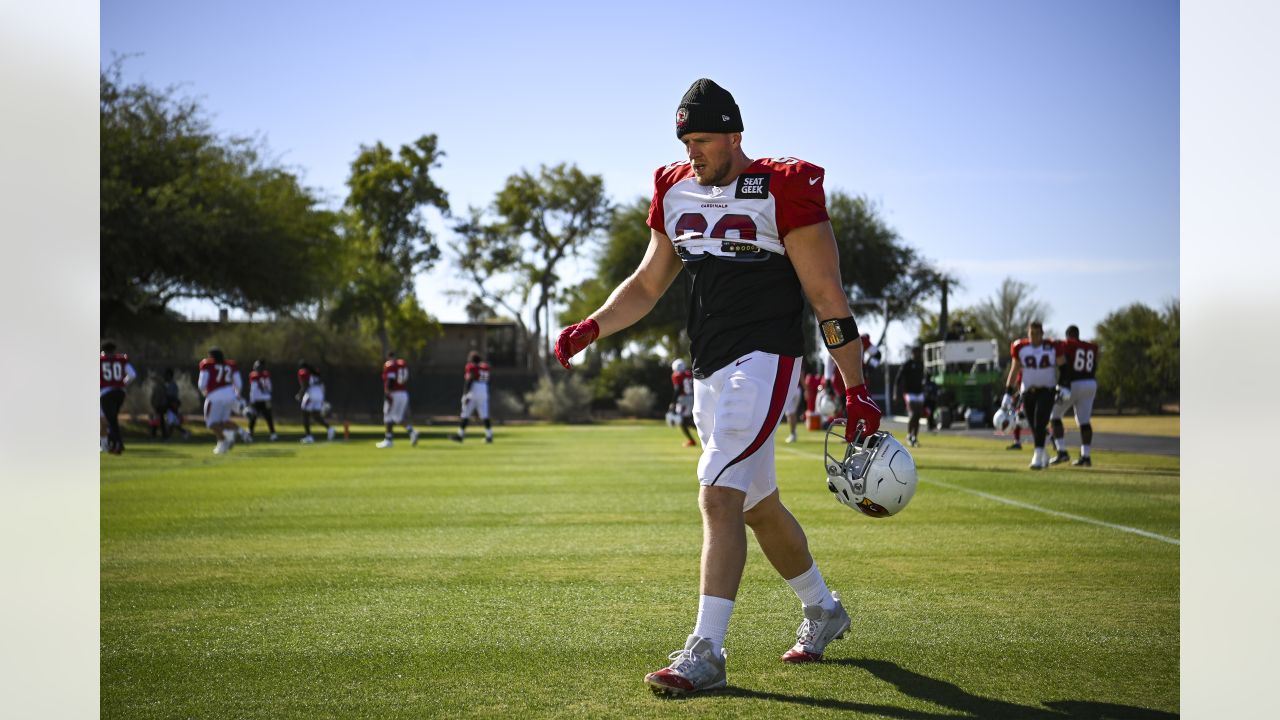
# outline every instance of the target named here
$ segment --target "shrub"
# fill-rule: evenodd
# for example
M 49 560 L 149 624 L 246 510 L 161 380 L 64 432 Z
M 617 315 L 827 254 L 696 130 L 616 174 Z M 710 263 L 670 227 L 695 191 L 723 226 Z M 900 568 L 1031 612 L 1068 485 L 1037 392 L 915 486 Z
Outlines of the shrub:
M 541 379 L 535 389 L 524 396 L 530 416 L 555 422 L 590 422 L 590 390 L 575 376 L 571 375 L 560 381 Z
M 626 388 L 617 404 L 619 410 L 627 415 L 635 417 L 647 417 L 652 415 L 656 400 L 655 394 L 650 388 L 639 385 L 634 385 Z

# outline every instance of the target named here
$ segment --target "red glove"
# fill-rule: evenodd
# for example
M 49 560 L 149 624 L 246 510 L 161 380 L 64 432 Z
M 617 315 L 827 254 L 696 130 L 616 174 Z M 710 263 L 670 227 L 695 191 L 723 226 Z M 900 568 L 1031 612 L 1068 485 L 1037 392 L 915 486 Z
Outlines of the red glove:
M 846 440 L 851 442 L 858 436 L 865 438 L 878 431 L 881 422 L 882 412 L 871 397 L 865 383 L 846 389 L 846 401 L 847 423 L 845 436 Z M 863 425 L 860 431 L 859 426 L 860 421 Z
M 559 361 L 566 369 L 570 369 L 569 360 L 597 339 L 599 335 L 599 324 L 593 319 L 589 318 L 583 321 L 562 330 L 556 342 L 554 350 L 556 356 Z

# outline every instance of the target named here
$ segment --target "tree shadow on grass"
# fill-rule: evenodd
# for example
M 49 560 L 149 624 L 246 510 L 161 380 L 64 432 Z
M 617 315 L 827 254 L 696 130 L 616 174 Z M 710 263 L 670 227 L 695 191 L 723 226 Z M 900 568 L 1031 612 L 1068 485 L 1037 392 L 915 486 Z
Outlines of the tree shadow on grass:
M 971 694 L 954 684 L 907 670 L 892 662 L 867 659 L 830 659 L 824 664 L 858 667 L 895 686 L 903 695 L 947 708 L 955 713 L 933 712 L 868 703 L 757 691 L 732 686 L 718 692 L 716 696 L 741 697 L 871 714 L 904 720 L 1176 720 L 1180 715 L 1163 711 L 1109 703 L 1081 700 L 1050 701 L 1040 706 L 1025 705 Z

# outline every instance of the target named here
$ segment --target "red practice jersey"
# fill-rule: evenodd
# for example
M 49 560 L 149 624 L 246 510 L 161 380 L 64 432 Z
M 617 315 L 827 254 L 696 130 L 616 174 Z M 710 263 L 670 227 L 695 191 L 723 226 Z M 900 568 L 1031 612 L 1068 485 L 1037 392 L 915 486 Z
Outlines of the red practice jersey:
M 798 358 L 804 353 L 803 296 L 796 271 L 786 255 L 785 238 L 795 229 L 828 221 L 823 185 L 824 169 L 793 157 L 756 159 L 725 187 L 699 185 L 688 160 L 657 168 L 654 178 L 654 192 L 647 223 L 651 228 L 668 236 L 689 277 L 690 308 L 687 330 L 691 340 L 692 366 L 696 377 L 706 377 L 749 352 L 760 351 Z
M 466 380 L 468 387 L 473 383 L 478 382 L 488 384 L 490 377 L 490 367 L 488 363 L 483 361 L 479 363 L 466 363 L 464 370 L 464 379 Z
M 124 389 L 127 383 L 129 364 L 128 355 L 120 353 L 108 354 L 103 351 L 100 355 L 100 390 L 111 389 Z
M 312 374 L 305 368 L 300 368 L 297 372 L 297 377 L 299 385 L 302 391 L 306 391 L 312 385 Z
M 220 363 L 212 358 L 204 358 L 199 365 L 199 371 L 208 373 L 207 385 L 205 389 L 206 395 L 222 387 L 234 387 L 234 378 L 238 371 L 235 360 L 225 360 Z
M 409 376 L 409 370 L 406 362 L 402 357 L 385 362 L 382 372 L 382 378 L 386 392 L 407 391 L 407 384 Z
M 1056 360 L 1057 356 L 1057 344 L 1046 339 L 1038 345 L 1033 345 L 1029 338 L 1021 338 L 1011 344 L 1011 357 L 1018 359 L 1021 364 L 1021 389 L 1041 387 L 1054 387 L 1057 382 Z
M 1095 379 L 1099 350 L 1096 344 L 1073 338 L 1068 338 L 1058 343 L 1058 351 L 1065 359 L 1060 378 L 1060 382 L 1069 382 L 1086 379 Z
M 682 396 L 693 396 L 693 374 L 691 370 L 686 370 L 682 372 L 673 373 L 671 377 L 674 390 L 677 395 Z
M 263 370 L 262 371 L 254 370 L 249 373 L 249 380 L 251 384 L 258 386 L 261 391 L 265 392 L 269 392 L 270 388 L 270 375 L 269 371 Z

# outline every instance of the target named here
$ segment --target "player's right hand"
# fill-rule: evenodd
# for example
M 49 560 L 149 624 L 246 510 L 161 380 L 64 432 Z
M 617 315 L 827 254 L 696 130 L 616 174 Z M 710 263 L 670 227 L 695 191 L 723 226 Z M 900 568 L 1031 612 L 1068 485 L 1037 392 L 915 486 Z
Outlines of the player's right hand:
M 1001 403 L 1001 408 L 1007 412 L 1011 412 L 1013 409 L 1013 402 L 1012 395 L 1008 393 L 1005 393 L 1002 398 Z
M 583 321 L 562 330 L 555 345 L 554 351 L 558 360 L 566 369 L 570 369 L 569 360 L 597 339 L 599 335 L 599 327 L 597 322 L 590 317 Z

